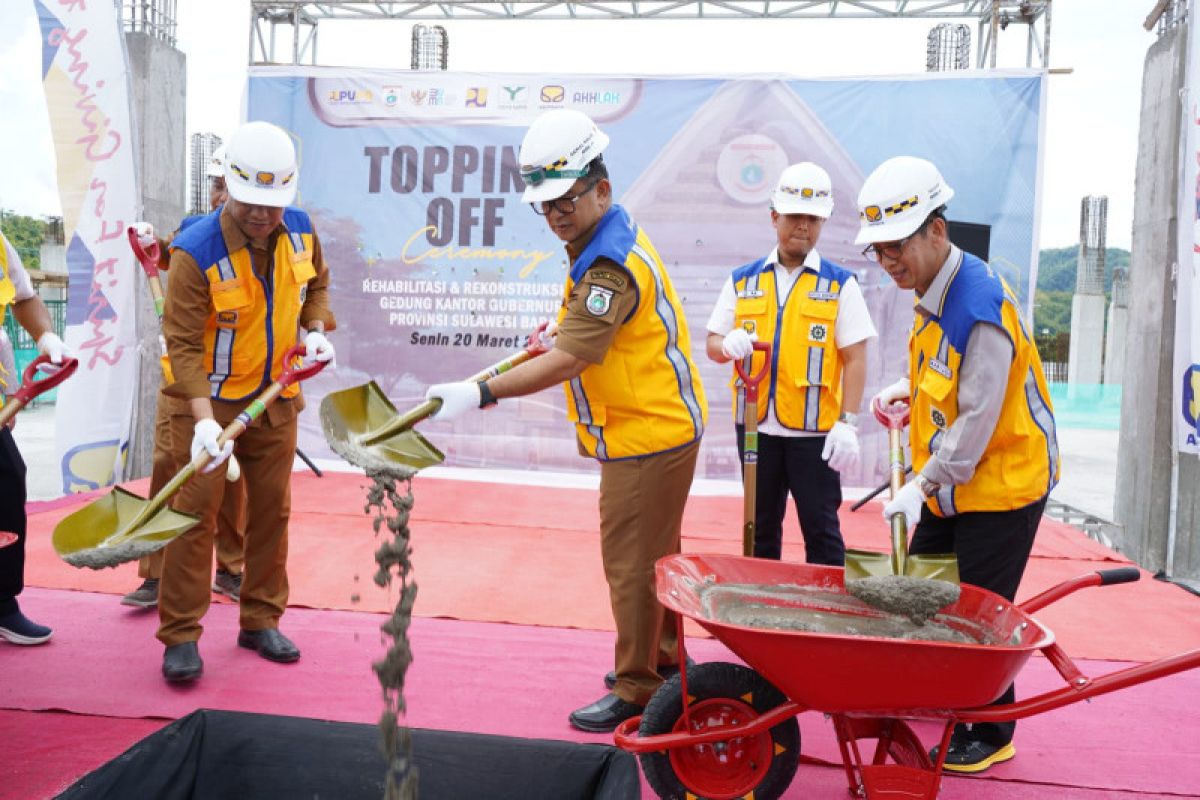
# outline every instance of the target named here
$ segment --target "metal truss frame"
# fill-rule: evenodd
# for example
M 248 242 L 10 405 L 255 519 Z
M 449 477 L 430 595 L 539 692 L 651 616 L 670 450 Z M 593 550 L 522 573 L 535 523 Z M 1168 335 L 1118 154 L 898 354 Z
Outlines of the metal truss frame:
M 587 0 L 583 2 L 545 2 L 541 0 L 450 0 L 442 2 L 359 0 L 320 1 L 306 0 L 251 0 L 251 27 L 249 57 L 250 64 L 317 64 L 317 28 L 320 20 L 407 20 L 420 21 L 519 20 L 707 19 L 718 20 L 758 19 L 865 19 L 912 18 L 976 20 L 979 28 L 978 67 L 996 67 L 996 44 L 1000 33 L 1015 23 L 1027 28 L 1026 65 L 1048 67 L 1051 0 Z

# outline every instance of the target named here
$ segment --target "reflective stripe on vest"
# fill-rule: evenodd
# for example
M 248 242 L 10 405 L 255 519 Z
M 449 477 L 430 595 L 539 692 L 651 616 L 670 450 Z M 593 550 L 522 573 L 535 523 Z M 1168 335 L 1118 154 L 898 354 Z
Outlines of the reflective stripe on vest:
M 572 266 L 565 285 L 566 297 L 598 257 L 609 259 L 623 268 L 638 292 L 639 304 L 629 318 L 621 322 L 602 364 L 590 365 L 577 377 L 564 384 L 569 416 L 576 424 L 576 433 L 585 452 L 601 461 L 644 456 L 677 448 L 701 437 L 706 423 L 707 408 L 698 372 L 690 357 L 690 339 L 682 307 L 668 274 L 647 236 L 619 205 L 614 205 L 598 223 L 596 233 Z
M 957 397 L 962 359 L 973 326 L 980 323 L 995 324 L 1007 334 L 1014 352 L 997 425 L 968 483 L 943 487 L 926 502 L 937 516 L 952 516 L 966 512 L 1014 510 L 1043 498 L 1058 482 L 1060 467 L 1055 421 L 1039 355 L 1020 314 L 1017 300 L 1001 277 L 985 263 L 968 254 L 963 254 L 947 289 L 939 317 L 916 314 L 910 342 L 910 378 L 913 389 L 910 435 L 914 471 L 919 472 L 940 446 L 946 432 L 958 417 Z

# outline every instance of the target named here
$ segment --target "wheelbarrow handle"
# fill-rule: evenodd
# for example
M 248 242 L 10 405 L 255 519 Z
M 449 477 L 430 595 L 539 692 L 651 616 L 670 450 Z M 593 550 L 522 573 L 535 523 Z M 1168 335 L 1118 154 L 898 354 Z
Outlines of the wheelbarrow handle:
M 753 350 L 764 353 L 764 358 L 761 367 L 753 374 L 748 373 L 743 364 L 743 359 L 734 359 L 734 366 L 736 373 L 745 386 L 748 400 L 756 403 L 758 394 L 758 388 L 767 375 L 770 367 L 772 345 L 767 342 L 753 342 Z
M 1106 586 L 1139 581 L 1142 573 L 1135 567 L 1123 567 L 1090 572 L 1065 581 L 1017 605 L 1023 612 L 1033 613 L 1080 589 L 1096 586 Z
M 910 423 L 910 408 L 908 403 L 901 401 L 892 402 L 885 406 L 880 402 L 878 397 L 872 400 L 872 411 L 876 419 L 887 428 L 901 430 Z

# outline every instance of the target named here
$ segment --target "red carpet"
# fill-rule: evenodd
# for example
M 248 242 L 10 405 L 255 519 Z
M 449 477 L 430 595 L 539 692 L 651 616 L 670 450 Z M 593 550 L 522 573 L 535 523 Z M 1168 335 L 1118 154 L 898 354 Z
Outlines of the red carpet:
M 304 651 L 300 663 L 276 666 L 233 644 L 238 621 L 231 605 L 213 608 L 201 647 L 207 673 L 196 685 L 183 689 L 166 685 L 158 675 L 162 649 L 153 638 L 153 614 L 112 612 L 111 598 L 99 594 L 32 589 L 23 598 L 30 613 L 56 625 L 55 640 L 37 649 L 0 646 L 4 680 L 0 688 L 0 708 L 28 711 L 69 711 L 85 720 L 108 717 L 176 718 L 202 706 L 356 722 L 375 722 L 381 707 L 378 687 L 368 665 L 382 653 L 378 630 L 383 615 L 301 609 L 289 610 L 282 627 Z M 576 732 L 566 723 L 566 713 L 603 693 L 600 678 L 611 662 L 611 633 L 432 619 L 418 619 L 411 632 L 416 657 L 407 680 L 408 722 L 415 727 L 578 741 L 608 742 L 610 737 Z M 943 798 L 1028 797 L 1029 783 L 1190 797 L 1200 792 L 1200 731 L 1189 702 L 1200 693 L 1200 672 L 1194 670 L 1020 722 L 1017 758 L 990 771 L 986 779 L 956 780 L 945 788 Z M 831 728 L 820 714 L 801 716 L 803 754 L 833 763 L 839 758 Z M 127 737 L 114 722 L 119 741 L 96 742 L 80 751 L 79 775 L 157 726 L 133 727 Z M 1061 686 L 1061 680 L 1044 659 L 1033 659 L 1017 681 L 1021 697 Z M 803 787 L 843 788 L 840 770 L 803 765 L 789 798 L 806 796 Z M 27 741 L 11 718 L 0 718 L 0 732 L 37 760 L 44 748 L 61 746 L 59 739 Z M 735 660 L 719 642 L 698 639 L 689 643 L 696 660 Z M 56 775 L 68 774 L 73 759 L 65 749 L 52 758 L 46 769 Z M 1100 675 L 1123 666 L 1109 662 L 1083 662 L 1080 666 L 1088 675 Z M 4 782 L 43 781 L 40 771 L 23 769 Z M 72 717 L 52 714 L 47 724 L 72 731 Z M 935 737 L 928 725 L 920 730 L 927 742 Z M 62 741 L 87 736 L 77 730 Z
M 46 798 L 169 720 L 205 707 L 373 723 L 382 705 L 370 663 L 383 653 L 378 625 L 394 600 L 372 584 L 374 540 L 362 508 L 361 476 L 296 474 L 289 565 L 293 604 L 282 625 L 305 653 L 295 665 L 274 665 L 235 645 L 237 610 L 225 600 L 214 603 L 201 644 L 207 674 L 194 688 L 170 688 L 160 678 L 161 647 L 154 638 L 157 615 L 121 607 L 115 597 L 138 585 L 134 564 L 99 573 L 72 569 L 59 560 L 49 544 L 54 525 L 84 499 L 31 505 L 29 559 L 23 604 L 33 617 L 56 627 L 55 639 L 45 647 L 21 648 L 0 643 L 0 798 Z M 415 483 L 414 558 L 419 589 L 412 635 L 416 655 L 406 693 L 413 727 L 609 743 L 610 736 L 578 733 L 566 723 L 567 712 L 602 695 L 601 674 L 612 666 L 612 625 L 599 558 L 595 491 L 492 484 L 420 477 Z M 942 798 L 1028 798 L 1200 797 L 1200 726 L 1189 709 L 1200 692 L 1200 669 L 1020 722 L 1017 758 L 976 778 L 946 778 Z M 1200 647 L 1200 598 L 1145 576 L 1138 584 L 1085 590 L 1038 613 L 1087 675 L 1102 675 L 1132 661 L 1146 661 Z M 1045 519 L 1021 590 L 1023 599 L 1076 574 L 1128 563 L 1070 527 Z M 685 551 L 735 552 L 739 548 L 741 501 L 735 497 L 693 497 L 685 519 Z M 843 528 L 849 547 L 885 550 L 888 536 L 875 503 L 854 514 L 843 508 Z M 804 764 L 786 798 L 846 796 L 841 768 Z M 818 714 L 800 716 L 805 756 L 838 762 L 831 726 Z M 1062 681 L 1043 658 L 1034 658 L 1018 679 L 1019 697 L 1060 686 Z M 732 660 L 723 644 L 695 637 L 688 644 L 697 660 Z M 803 560 L 801 538 L 790 511 L 785 531 L 785 558 Z
M 420 616 L 605 630 L 613 629 L 599 554 L 595 490 L 536 488 L 418 477 L 414 487 L 416 501 L 412 517 L 415 568 L 422 595 L 415 612 Z M 362 512 L 364 478 L 332 472 L 319 479 L 307 472 L 295 474 L 289 563 L 292 605 L 378 612 L 390 610 L 394 602 L 372 584 L 374 542 L 369 519 Z M 1144 577 L 1138 584 L 1085 591 L 1039 614 L 1075 657 L 1122 660 L 1149 660 L 1200 646 L 1200 600 L 1176 587 Z M 99 573 L 71 568 L 55 555 L 49 541 L 54 525 L 74 507 L 55 502 L 55 507 L 31 515 L 27 585 L 123 594 L 139 584 L 132 564 Z M 1045 519 L 1019 597 L 1024 599 L 1062 580 L 1084 572 L 1127 564 L 1120 556 L 1064 524 Z M 685 521 L 684 551 L 734 553 L 740 546 L 741 500 L 731 497 L 695 497 L 690 501 Z M 843 530 L 849 547 L 885 550 L 888 534 L 874 502 L 856 513 L 842 508 Z M 802 540 L 791 511 L 785 529 L 785 559 L 803 560 Z

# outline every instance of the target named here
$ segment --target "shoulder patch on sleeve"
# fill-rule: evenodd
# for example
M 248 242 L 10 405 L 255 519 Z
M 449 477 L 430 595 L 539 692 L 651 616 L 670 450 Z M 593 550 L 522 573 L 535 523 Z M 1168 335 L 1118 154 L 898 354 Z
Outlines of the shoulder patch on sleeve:
M 586 279 L 590 282 L 595 282 L 610 283 L 615 289 L 623 289 L 627 282 L 626 276 L 615 270 L 604 268 L 592 268 L 586 272 Z
M 588 313 L 597 317 L 604 317 L 609 313 L 615 292 L 611 289 L 595 284 L 588 284 L 588 294 L 585 300 L 585 307 Z

